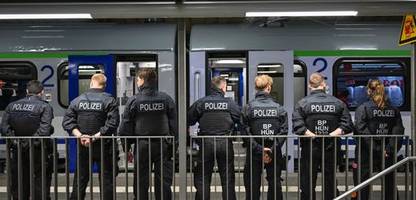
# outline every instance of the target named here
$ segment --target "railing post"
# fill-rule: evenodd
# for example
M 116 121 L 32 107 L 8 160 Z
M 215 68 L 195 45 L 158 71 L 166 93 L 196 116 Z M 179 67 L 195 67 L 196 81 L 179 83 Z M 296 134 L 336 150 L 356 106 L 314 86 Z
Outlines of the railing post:
M 412 49 L 411 60 L 412 58 L 411 71 L 411 99 L 414 99 L 416 96 L 416 44 L 412 44 Z M 410 131 L 413 144 L 412 151 L 412 156 L 416 156 L 416 148 L 414 148 L 416 139 L 416 101 L 412 100 L 411 103 L 411 131 Z M 412 198 L 416 198 L 416 166 L 412 165 L 413 167 L 412 172 Z
M 178 111 L 179 147 L 178 152 L 179 150 L 179 199 L 186 199 L 187 182 L 186 181 L 186 150 L 187 118 L 187 82 L 186 50 L 186 44 L 187 40 L 186 35 L 186 26 L 187 24 L 185 19 L 178 20 L 177 35 L 177 54 L 178 72 L 177 76 L 178 80 L 178 100 L 177 98 Z

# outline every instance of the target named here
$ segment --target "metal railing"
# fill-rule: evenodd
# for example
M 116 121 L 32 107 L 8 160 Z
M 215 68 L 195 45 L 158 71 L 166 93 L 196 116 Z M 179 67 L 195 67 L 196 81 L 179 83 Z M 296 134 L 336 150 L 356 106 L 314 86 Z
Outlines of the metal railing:
M 334 199 L 335 200 L 340 200 L 345 198 L 352 194 L 354 192 L 356 192 L 360 190 L 369 185 L 376 180 L 385 176 L 393 171 L 394 171 L 399 167 L 410 162 L 414 162 L 416 161 L 416 157 L 414 156 L 410 157 L 408 157 L 391 166 L 379 173 L 375 175 L 358 185 L 346 192 Z
M 175 184 L 175 144 L 173 136 L 145 136 L 135 137 L 103 136 L 95 139 L 88 145 L 73 137 L 2 137 L 6 142 L 6 175 L 2 178 L 6 184 L 7 195 L 5 199 L 31 199 L 35 200 L 58 199 L 134 199 L 151 199 L 155 197 L 163 199 L 174 199 L 177 188 Z M 59 167 L 58 145 L 64 145 L 64 159 L 63 167 Z
M 381 171 L 398 161 L 398 156 L 406 158 L 410 155 L 410 141 L 408 136 L 398 135 L 378 135 L 370 136 L 366 135 L 320 136 L 312 137 L 291 135 L 287 136 L 192 136 L 190 145 L 195 149 L 189 160 L 190 173 L 188 173 L 188 199 L 261 199 L 301 199 L 315 199 L 333 199 L 340 193 L 346 191 L 365 180 L 366 176 L 361 174 L 360 165 L 368 169 L 367 174 L 369 178 L 374 171 Z M 262 147 L 267 146 L 279 155 L 271 155 L 272 159 L 271 163 L 264 162 L 263 158 L 268 152 L 252 148 L 254 144 Z M 405 200 L 409 197 L 408 193 L 409 177 L 409 166 L 402 173 L 405 187 L 404 192 Z M 369 156 L 362 158 L 366 150 Z M 384 193 L 385 186 L 379 190 Z M 294 162 L 291 168 L 289 162 Z M 390 157 L 385 156 L 388 151 Z M 395 195 L 398 191 L 392 191 Z M 370 191 L 370 195 L 375 193 Z
M 286 136 L 190 136 L 189 145 L 192 150 L 188 151 L 187 172 L 185 177 L 178 176 L 176 162 L 178 157 L 173 137 L 129 137 L 111 136 L 97 138 L 88 149 L 80 141 L 72 137 L 2 137 L 6 144 L 6 173 L 0 176 L 0 199 L 36 199 L 71 199 L 83 199 L 84 193 L 87 199 L 133 199 L 135 195 L 137 199 L 178 199 L 179 188 L 187 190 L 187 199 L 260 199 L 306 199 L 333 199 L 341 193 L 346 192 L 342 197 L 350 196 L 354 191 L 367 187 L 370 195 L 383 197 L 386 186 L 383 182 L 372 191 L 367 180 L 376 172 L 391 168 L 410 159 L 411 146 L 409 137 L 400 135 L 359 136 L 354 135 L 309 137 L 292 135 Z M 407 162 L 402 169 L 395 167 L 394 185 L 400 185 L 400 199 L 414 199 L 408 186 L 412 184 L 409 180 L 410 166 Z M 361 174 L 363 168 L 367 169 L 366 175 Z M 397 197 L 397 190 L 393 190 L 394 196 Z M 263 147 L 269 147 L 268 151 L 263 151 Z M 87 178 L 88 185 L 84 185 Z M 366 158 L 364 153 L 369 153 Z

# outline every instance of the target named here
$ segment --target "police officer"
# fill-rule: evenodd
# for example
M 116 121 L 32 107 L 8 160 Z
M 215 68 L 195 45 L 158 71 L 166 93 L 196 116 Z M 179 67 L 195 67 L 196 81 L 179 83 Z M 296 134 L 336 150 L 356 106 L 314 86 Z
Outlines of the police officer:
M 244 183 L 246 190 L 246 200 L 254 199 L 260 200 L 261 175 L 263 171 L 263 165 L 267 173 L 266 179 L 268 182 L 268 189 L 267 200 L 283 200 L 281 188 L 281 165 L 279 164 L 282 160 L 281 146 L 285 143 L 283 138 L 273 138 L 267 137 L 251 139 L 245 141 L 246 151 L 247 154 L 244 172 Z M 288 130 L 287 113 L 273 98 L 270 94 L 274 80 L 269 75 L 261 75 L 256 77 L 255 82 L 255 87 L 257 91 L 255 99 L 249 102 L 243 109 L 242 117 L 245 134 L 250 135 L 260 135 L 264 136 L 283 135 L 287 135 Z
M 311 90 L 310 94 L 298 102 L 293 113 L 293 130 L 295 134 L 313 137 L 317 135 L 323 135 L 338 136 L 352 131 L 353 126 L 351 120 L 350 114 L 345 104 L 340 100 L 326 93 L 328 87 L 322 75 L 318 73 L 313 73 L 310 77 L 308 86 Z M 313 138 L 313 141 L 309 138 L 302 138 L 300 141 L 302 150 L 300 159 L 301 165 L 300 173 L 301 183 L 300 187 L 301 191 L 301 199 L 305 200 L 311 198 L 315 199 L 315 189 L 318 170 L 318 167 L 323 168 L 324 182 L 324 198 L 327 200 L 335 198 L 336 183 L 334 175 L 336 162 L 334 159 L 336 146 L 337 142 L 330 138 Z M 312 174 L 310 174 L 310 168 L 312 168 Z M 325 162 L 323 167 L 320 163 Z
M 355 134 L 360 135 L 370 135 L 374 136 L 381 135 L 400 135 L 404 134 L 404 129 L 401 117 L 400 111 L 389 103 L 386 96 L 383 83 L 379 80 L 370 80 L 367 86 L 367 92 L 370 99 L 369 101 L 365 102 L 356 109 L 355 116 L 355 125 L 356 129 Z M 370 176 L 370 160 L 373 159 L 373 171 L 380 171 L 394 164 L 394 159 L 401 146 L 400 138 L 378 138 L 376 137 L 368 138 L 367 137 L 357 141 L 357 145 L 361 145 L 361 152 L 358 152 L 359 147 L 355 148 L 356 158 L 354 169 L 354 180 L 355 184 L 358 184 L 358 178 L 357 171 L 360 170 L 361 176 L 361 182 L 367 180 Z M 386 175 L 385 180 L 384 196 L 386 200 L 390 200 L 394 199 L 394 190 L 398 191 L 395 186 L 395 174 L 393 172 Z M 362 200 L 365 200 L 369 199 L 369 187 L 366 187 L 360 191 Z M 385 162 L 385 166 L 382 166 L 383 155 Z M 373 138 L 373 147 L 371 150 L 371 141 Z M 385 146 L 383 146 L 383 140 L 385 140 Z M 394 144 L 396 140 L 398 144 Z M 360 157 L 361 161 L 358 160 Z M 361 166 L 358 165 L 360 162 Z
M 52 151 L 50 139 L 44 139 L 43 143 L 37 139 L 32 140 L 32 148 L 31 150 L 29 140 L 21 139 L 13 142 L 9 148 L 11 148 L 11 175 L 12 183 L 11 191 L 12 199 L 19 199 L 18 182 L 21 181 L 22 189 L 21 197 L 25 200 L 41 200 L 43 191 L 46 198 L 50 200 L 50 192 L 52 168 Z M 16 137 L 33 136 L 50 136 L 53 132 L 53 128 L 51 124 L 53 117 L 53 109 L 46 101 L 42 100 L 43 90 L 42 84 L 36 80 L 32 80 L 27 83 L 27 97 L 13 102 L 8 105 L 2 118 L 2 123 L 1 130 L 3 135 Z M 30 164 L 30 154 L 33 154 L 33 176 L 30 172 L 30 167 L 22 166 Z M 30 176 L 32 176 L 34 181 L 33 185 L 34 193 L 30 198 Z M 45 177 L 45 184 L 42 186 L 42 170 Z M 42 157 L 42 152 L 44 155 L 45 163 L 41 163 Z M 21 155 L 21 160 L 18 162 L 18 150 Z M 21 173 L 22 180 L 18 180 L 18 173 Z M 21 149 L 17 149 L 17 143 L 20 143 Z
M 215 161 L 214 158 L 216 155 L 223 193 L 222 195 L 223 199 L 236 200 L 235 187 L 234 160 L 234 154 L 232 141 L 224 138 L 206 139 L 196 141 L 200 148 L 199 152 L 196 159 L 197 163 L 194 170 L 194 182 L 196 189 L 196 199 L 199 200 L 203 199 L 206 200 L 210 199 L 210 186 L 213 169 Z M 225 78 L 221 77 L 213 77 L 211 83 L 211 94 L 196 101 L 190 108 L 188 112 L 188 126 L 191 126 L 199 122 L 199 131 L 198 135 L 206 135 L 220 136 L 229 135 L 233 130 L 236 124 L 240 124 L 240 110 L 233 100 L 223 97 L 226 91 L 227 85 Z
M 113 144 L 112 139 L 99 139 L 100 136 L 110 136 L 116 134 L 119 123 L 119 115 L 117 102 L 110 94 L 103 92 L 106 85 L 106 77 L 102 74 L 94 74 L 91 79 L 90 85 L 90 89 L 73 100 L 65 113 L 62 124 L 64 130 L 78 138 L 80 143 L 78 155 L 79 168 L 76 169 L 76 175 L 73 184 L 73 189 L 70 199 L 85 199 L 85 191 L 89 181 L 89 157 L 92 156 L 92 162 L 98 165 L 103 176 L 103 182 L 103 186 L 100 190 L 104 199 L 113 199 L 113 167 L 118 167 L 113 165 L 113 148 L 118 147 Z M 104 142 L 103 149 L 101 149 L 101 142 Z M 91 148 L 92 155 L 88 154 Z M 101 157 L 101 150 L 103 154 L 104 158 Z M 100 166 L 103 158 L 103 166 Z
M 171 144 L 175 142 L 170 140 L 155 138 L 153 139 L 145 138 L 147 136 L 177 136 L 177 115 L 176 106 L 172 98 L 165 93 L 157 91 L 156 87 L 157 83 L 157 75 L 155 70 L 151 69 L 142 69 L 138 72 L 137 79 L 138 93 L 134 96 L 130 97 L 127 103 L 124 111 L 120 128 L 119 135 L 124 136 L 145 136 L 141 139 L 138 139 L 138 144 L 135 138 L 131 143 L 135 144 L 135 159 L 134 182 L 134 193 L 135 199 L 148 199 L 149 179 L 149 165 L 154 167 L 154 172 L 155 196 L 157 200 L 164 199 L 168 200 L 172 199 L 172 193 L 171 189 L 173 170 L 173 163 L 171 158 L 172 152 Z M 136 191 L 137 185 L 139 183 L 139 191 Z

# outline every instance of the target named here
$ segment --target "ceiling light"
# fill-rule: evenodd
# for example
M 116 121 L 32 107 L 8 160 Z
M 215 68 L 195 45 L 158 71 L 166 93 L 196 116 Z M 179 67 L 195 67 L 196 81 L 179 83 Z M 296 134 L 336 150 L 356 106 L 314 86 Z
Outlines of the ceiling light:
M 0 14 L 0 19 L 4 20 L 13 19 L 92 19 L 92 15 L 88 13 L 76 13 L 72 14 Z
M 274 65 L 259 65 L 258 68 L 279 68 L 283 66 L 280 64 L 276 64 Z
M 329 16 L 356 16 L 358 13 L 358 11 L 298 11 L 296 12 L 246 12 L 245 16 L 248 17 L 310 17 Z
M 339 50 L 378 50 L 378 48 L 376 47 L 343 47 L 339 48 Z
M 242 64 L 246 63 L 242 60 L 218 60 L 213 63 L 217 64 Z
M 81 65 L 77 67 L 80 69 L 96 69 L 94 66 L 90 65 Z
M 279 73 L 276 71 L 259 71 L 256 73 L 261 74 L 270 74 Z

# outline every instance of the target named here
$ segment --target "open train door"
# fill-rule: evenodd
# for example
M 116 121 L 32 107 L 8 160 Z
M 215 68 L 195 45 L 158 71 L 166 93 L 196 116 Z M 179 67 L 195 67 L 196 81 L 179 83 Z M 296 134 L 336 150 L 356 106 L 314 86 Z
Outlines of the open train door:
M 249 51 L 248 58 L 249 67 L 248 74 L 248 94 L 249 100 L 254 99 L 256 91 L 255 92 L 254 82 L 256 75 L 267 74 L 273 78 L 273 84 L 271 94 L 281 105 L 283 105 L 288 114 L 289 134 L 292 133 L 292 114 L 294 106 L 294 60 L 293 51 Z M 288 159 L 287 168 L 289 172 L 293 172 L 294 168 L 293 155 L 294 150 L 293 145 L 287 145 L 282 147 L 282 153 L 285 154 Z M 293 144 L 293 139 L 288 139 L 286 144 Z M 287 152 L 286 151 L 286 146 L 288 147 Z
M 68 63 L 69 67 L 68 72 L 69 94 L 69 100 L 71 101 L 87 90 L 89 89 L 90 82 L 89 78 L 93 75 L 97 73 L 104 73 L 107 78 L 107 82 L 106 86 L 105 91 L 115 96 L 115 84 L 114 77 L 115 71 L 114 64 L 114 60 L 113 56 L 109 55 L 86 56 L 82 55 L 79 56 L 75 55 L 68 57 Z M 77 162 L 77 153 L 76 140 L 72 138 L 69 142 L 69 159 L 69 168 L 70 172 L 74 172 L 76 168 Z M 96 165 L 93 171 L 97 170 Z

